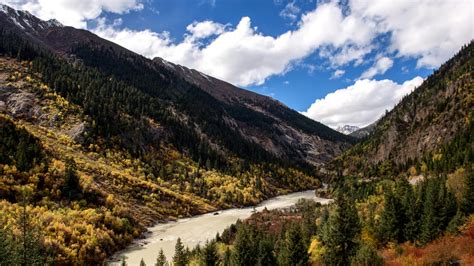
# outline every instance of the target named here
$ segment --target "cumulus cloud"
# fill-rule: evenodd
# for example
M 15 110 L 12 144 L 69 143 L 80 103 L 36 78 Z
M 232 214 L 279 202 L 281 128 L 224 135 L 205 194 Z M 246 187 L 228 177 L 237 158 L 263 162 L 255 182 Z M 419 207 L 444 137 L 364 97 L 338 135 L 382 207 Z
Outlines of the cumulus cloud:
M 314 10 L 302 14 L 292 0 L 284 8 L 281 15 L 297 21 L 296 28 L 273 37 L 260 32 L 252 25 L 250 17 L 242 17 L 239 23 L 233 27 L 210 21 L 195 22 L 187 26 L 187 32 L 182 41 L 176 43 L 169 32 L 154 32 L 148 29 L 134 30 L 121 26 L 105 23 L 104 19 L 98 19 L 104 11 L 113 12 L 119 14 L 142 9 L 147 0 L 83 0 L 79 1 L 67 0 L 0 0 L 16 8 L 27 10 L 43 19 L 55 18 L 64 24 L 86 29 L 88 20 L 99 20 L 97 27 L 90 29 L 99 35 L 145 56 L 152 58 L 158 56 L 170 61 L 193 68 L 241 86 L 256 85 L 264 83 L 267 78 L 273 75 L 281 75 L 292 69 L 296 65 L 303 64 L 306 57 L 316 54 L 325 61 L 323 65 L 333 69 L 338 69 L 349 64 L 361 65 L 375 49 L 400 57 L 411 57 L 417 59 L 417 67 L 436 67 L 455 53 L 461 46 L 474 38 L 473 4 L 471 0 L 446 1 L 442 0 L 426 0 L 414 1 L 408 0 L 390 1 L 350 0 L 343 5 L 335 1 L 319 1 Z M 376 65 L 361 78 L 370 78 L 384 71 Z M 380 42 L 380 35 L 388 36 L 389 48 Z M 277 5 L 284 2 L 275 0 Z
M 393 60 L 387 57 L 380 57 L 374 64 L 373 66 L 368 69 L 364 72 L 362 74 L 360 78 L 363 79 L 369 79 L 379 74 L 383 74 L 389 69 L 393 66 Z
M 345 16 L 337 3 L 330 2 L 325 4 L 320 4 L 314 11 L 303 14 L 296 30 L 287 32 L 275 37 L 265 35 L 252 26 L 250 17 L 243 17 L 236 27 L 225 27 L 210 21 L 196 22 L 187 27 L 188 33 L 181 43 L 173 43 L 168 32 L 158 33 L 147 30 L 138 31 L 125 28 L 119 28 L 102 23 L 92 31 L 103 37 L 148 57 L 154 57 L 158 56 L 175 63 L 181 64 L 235 84 L 243 86 L 263 84 L 269 76 L 281 74 L 291 69 L 292 65 L 313 53 L 317 48 L 328 47 L 335 49 L 332 56 L 350 51 L 344 47 L 351 47 L 351 51 L 368 47 L 376 31 L 360 19 L 350 16 Z M 206 46 L 197 41 L 202 36 L 216 35 Z M 341 61 L 345 63 L 359 59 L 355 57 L 348 57 Z M 360 52 L 359 57 L 366 54 Z M 357 34 L 353 33 L 357 28 Z
M 1 0 L 0 3 L 8 5 L 16 9 L 25 10 L 40 18 L 45 20 L 56 19 L 65 25 L 72 26 L 78 28 L 87 28 L 87 20 L 98 18 L 104 11 L 120 14 L 126 13 L 132 10 L 139 10 L 143 9 L 143 4 L 138 0 L 83 0 L 79 1 L 63 0 Z
M 418 76 L 401 84 L 396 83 L 390 80 L 378 80 L 364 79 L 356 81 L 353 85 L 328 94 L 324 98 L 316 100 L 303 114 L 313 119 L 321 122 L 333 128 L 345 125 L 353 125 L 361 127 L 366 126 L 378 119 L 388 110 L 392 109 L 403 97 L 411 92 L 424 81 Z
M 409 0 L 387 1 L 357 0 L 350 0 L 351 15 L 363 18 L 375 24 L 379 33 L 391 33 L 390 50 L 396 52 L 400 56 L 413 57 L 418 59 L 417 67 L 436 67 L 451 57 L 462 45 L 467 43 L 474 38 L 474 4 L 472 0 L 456 0 L 452 1 L 440 0 L 423 0 L 415 1 Z
M 193 22 L 192 24 L 188 25 L 186 29 L 190 33 L 193 38 L 198 39 L 206 38 L 214 35 L 218 35 L 224 32 L 225 27 L 226 26 L 219 23 L 217 23 L 207 20 L 209 21 L 197 22 Z

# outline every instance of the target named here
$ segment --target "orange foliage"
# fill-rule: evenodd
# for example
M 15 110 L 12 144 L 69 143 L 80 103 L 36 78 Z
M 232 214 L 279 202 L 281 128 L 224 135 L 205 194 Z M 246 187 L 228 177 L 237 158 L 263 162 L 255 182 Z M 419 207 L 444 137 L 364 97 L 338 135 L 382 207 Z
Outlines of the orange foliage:
M 396 248 L 392 247 L 386 249 L 382 251 L 382 255 L 387 265 L 393 266 L 404 265 L 448 265 L 454 263 L 461 263 L 461 265 L 474 265 L 474 215 L 471 215 L 466 223 L 461 229 L 461 234 L 456 236 L 454 235 L 446 235 L 441 237 L 425 246 L 420 248 L 416 247 L 411 244 L 402 244 L 400 248 L 404 251 L 400 253 L 396 251 Z

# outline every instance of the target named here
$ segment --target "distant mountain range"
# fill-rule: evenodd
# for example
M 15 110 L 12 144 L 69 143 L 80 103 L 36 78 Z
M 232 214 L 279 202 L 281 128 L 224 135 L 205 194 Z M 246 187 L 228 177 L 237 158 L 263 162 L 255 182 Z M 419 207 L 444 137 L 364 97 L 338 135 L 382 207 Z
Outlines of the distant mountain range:
M 345 126 L 341 126 L 337 127 L 336 131 L 340 132 L 346 135 L 349 135 L 355 131 L 356 131 L 360 128 L 359 127 L 350 125 L 343 125 Z

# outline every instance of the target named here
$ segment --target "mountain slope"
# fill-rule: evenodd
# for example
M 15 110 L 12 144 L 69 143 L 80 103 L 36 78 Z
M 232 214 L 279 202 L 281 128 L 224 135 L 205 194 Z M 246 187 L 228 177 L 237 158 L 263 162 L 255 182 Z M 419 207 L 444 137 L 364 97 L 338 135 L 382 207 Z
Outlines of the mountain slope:
M 0 10 L 0 118 L 0 134 L 8 136 L 14 131 L 26 136 L 20 140 L 4 138 L 0 140 L 0 228 L 6 227 L 15 236 L 21 230 L 20 217 L 24 205 L 34 221 L 33 227 L 41 231 L 42 252 L 59 265 L 93 265 L 102 263 L 107 256 L 128 244 L 153 223 L 212 211 L 222 208 L 254 204 L 270 196 L 321 186 L 314 167 L 325 163 L 351 145 L 354 140 L 305 117 L 270 98 L 237 88 L 224 82 L 161 60 L 152 61 L 85 31 L 63 26 L 54 21 L 44 22 L 27 13 L 2 6 Z
M 473 153 L 473 128 L 474 88 L 473 73 L 474 59 L 473 55 L 474 45 L 472 42 L 460 50 L 458 54 L 444 64 L 423 82 L 414 92 L 407 96 L 391 111 L 378 121 L 368 138 L 351 149 L 335 160 L 334 165 L 345 170 L 347 174 L 372 175 L 381 176 L 400 173 L 412 166 L 419 172 L 423 167 L 423 171 L 451 172 L 472 160 Z
M 349 135 L 358 139 L 361 139 L 370 135 L 375 127 L 375 126 L 377 123 L 377 121 L 373 122 L 373 123 L 362 128 L 360 128 L 350 133 Z
M 41 21 L 26 13 L 16 11 L 3 7 L 3 28 L 19 34 L 33 42 L 67 58 L 72 61 L 96 68 L 107 75 L 112 75 L 119 80 L 131 85 L 147 95 L 160 100 L 160 104 L 172 109 L 196 124 L 197 128 L 185 130 L 198 131 L 206 136 L 210 142 L 239 156 L 245 155 L 248 151 L 242 152 L 222 136 L 216 136 L 214 126 L 230 130 L 226 135 L 233 135 L 234 141 L 240 139 L 239 143 L 247 143 L 248 149 L 261 149 L 262 156 L 276 157 L 302 165 L 318 165 L 327 161 L 348 147 L 347 143 L 353 142 L 352 138 L 342 135 L 319 123 L 305 117 L 270 98 L 237 88 L 227 83 L 189 69 L 158 59 L 152 61 L 131 52 L 119 46 L 102 39 L 89 32 L 55 24 L 48 27 L 22 27 L 18 25 L 43 25 Z M 203 106 L 212 106 L 209 110 L 200 110 Z

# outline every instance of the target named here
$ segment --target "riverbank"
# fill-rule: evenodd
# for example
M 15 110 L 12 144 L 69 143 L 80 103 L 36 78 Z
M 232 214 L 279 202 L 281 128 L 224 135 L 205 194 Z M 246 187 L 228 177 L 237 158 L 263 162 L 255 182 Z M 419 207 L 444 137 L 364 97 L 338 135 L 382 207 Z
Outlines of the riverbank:
M 314 189 L 275 197 L 264 201 L 257 205 L 252 207 L 230 209 L 219 211 L 216 216 L 214 212 L 177 220 L 177 221 L 158 224 L 150 228 L 147 237 L 144 239 L 135 240 L 127 249 L 117 253 L 113 256 L 114 261 L 110 262 L 111 265 L 119 265 L 119 261 L 123 256 L 129 265 L 138 265 L 142 257 L 147 265 L 153 265 L 161 248 L 168 259 L 171 259 L 174 253 L 174 248 L 177 238 L 180 237 L 184 245 L 193 248 L 199 244 L 203 244 L 207 240 L 212 239 L 218 233 L 222 233 L 223 230 L 240 219 L 245 219 L 251 216 L 252 212 L 264 210 L 266 207 L 268 210 L 286 208 L 292 206 L 300 199 L 312 199 L 323 204 L 329 203 L 332 199 L 328 199 L 316 197 Z

